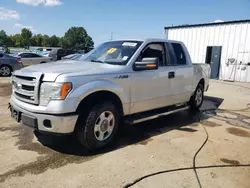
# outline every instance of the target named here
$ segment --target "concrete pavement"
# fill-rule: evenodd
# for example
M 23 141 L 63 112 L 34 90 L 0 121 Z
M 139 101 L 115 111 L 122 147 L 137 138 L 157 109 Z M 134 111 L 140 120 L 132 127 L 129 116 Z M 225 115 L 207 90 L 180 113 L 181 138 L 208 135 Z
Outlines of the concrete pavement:
M 186 167 L 192 167 L 194 155 L 206 138 L 205 132 L 201 124 L 204 125 L 209 135 L 209 140 L 196 158 L 196 166 L 231 164 L 250 164 L 250 152 L 249 148 L 250 142 L 250 111 L 247 105 L 250 101 L 250 84 L 227 83 L 219 81 L 211 81 L 209 90 L 202 109 L 218 109 L 201 115 L 201 123 L 197 116 L 191 115 L 186 111 L 143 123 L 130 127 L 121 134 L 120 138 L 114 146 L 96 153 L 89 153 L 78 145 L 73 137 L 54 137 L 40 134 L 27 127 L 18 124 L 10 118 L 7 108 L 11 87 L 5 82 L 0 85 L 0 157 L 0 187 L 98 187 L 121 187 L 144 175 L 162 170 Z M 203 187 L 228 187 L 247 188 L 250 184 L 250 167 L 235 167 L 233 168 L 219 168 L 197 169 L 199 179 Z M 165 187 L 200 187 L 193 170 L 187 170 L 178 172 L 173 172 L 150 177 L 139 182 L 132 187 L 160 188 Z

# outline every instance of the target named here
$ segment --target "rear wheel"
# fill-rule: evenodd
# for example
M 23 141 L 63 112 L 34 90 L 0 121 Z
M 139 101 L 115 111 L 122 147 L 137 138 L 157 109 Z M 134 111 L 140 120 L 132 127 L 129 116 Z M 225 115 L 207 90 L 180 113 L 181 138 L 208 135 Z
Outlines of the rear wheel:
M 0 75 L 3 76 L 10 76 L 11 74 L 11 68 L 8 66 L 6 65 L 4 65 L 0 67 Z
M 204 94 L 204 89 L 202 85 L 200 84 L 199 83 L 193 95 L 190 100 L 190 103 L 189 101 L 192 110 L 199 110 L 199 109 L 201 106 L 203 102 Z
M 79 142 L 87 148 L 92 150 L 105 147 L 113 141 L 118 130 L 119 122 L 119 115 L 115 105 L 109 102 L 106 102 L 102 104 L 97 104 L 91 109 L 87 115 L 83 113 L 84 114 L 80 114 L 77 124 L 77 128 L 76 132 Z

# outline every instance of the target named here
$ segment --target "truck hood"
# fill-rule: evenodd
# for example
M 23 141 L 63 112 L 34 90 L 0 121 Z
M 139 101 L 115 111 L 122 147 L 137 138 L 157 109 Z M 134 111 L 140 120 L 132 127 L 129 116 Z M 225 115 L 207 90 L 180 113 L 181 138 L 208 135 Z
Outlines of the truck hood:
M 55 81 L 56 78 L 60 75 L 70 73 L 78 73 L 81 75 L 89 75 L 104 74 L 115 73 L 123 68 L 124 68 L 124 66 L 105 64 L 93 62 L 82 61 L 62 60 L 61 61 L 46 63 L 35 65 L 29 66 L 17 71 L 15 71 L 14 75 L 29 76 L 44 75 L 43 80 L 46 81 Z

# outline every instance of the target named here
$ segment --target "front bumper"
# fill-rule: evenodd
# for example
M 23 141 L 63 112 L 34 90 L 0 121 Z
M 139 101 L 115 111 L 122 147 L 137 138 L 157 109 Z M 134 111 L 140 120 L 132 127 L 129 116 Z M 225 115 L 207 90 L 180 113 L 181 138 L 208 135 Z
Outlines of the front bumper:
M 77 114 L 59 114 L 55 115 L 51 114 L 42 114 L 31 112 L 22 108 L 14 103 L 12 101 L 10 104 L 11 109 L 15 111 L 15 113 L 18 112 L 20 116 L 20 120 L 21 120 L 23 124 L 30 126 L 42 132 L 57 133 L 62 134 L 66 134 L 74 132 L 75 127 L 78 116 Z

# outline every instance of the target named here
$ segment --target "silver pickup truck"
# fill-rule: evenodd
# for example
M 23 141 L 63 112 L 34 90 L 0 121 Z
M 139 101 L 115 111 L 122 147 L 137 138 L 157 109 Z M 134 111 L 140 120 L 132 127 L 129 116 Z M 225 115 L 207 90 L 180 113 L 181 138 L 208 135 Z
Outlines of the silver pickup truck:
M 122 122 L 133 124 L 191 108 L 193 110 L 198 110 L 202 104 L 203 100 L 203 94 L 208 88 L 209 84 L 210 66 L 206 64 L 192 64 L 189 54 L 185 46 L 182 42 L 159 39 L 148 39 L 144 40 L 121 40 L 105 42 L 90 52 L 81 61 L 62 61 L 30 66 L 14 72 L 12 77 L 13 91 L 10 101 L 11 116 L 17 121 L 34 128 L 41 132 L 48 133 L 69 134 L 74 132 L 81 144 L 90 149 L 97 149 L 105 146 L 113 141 Z

